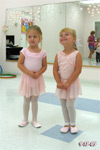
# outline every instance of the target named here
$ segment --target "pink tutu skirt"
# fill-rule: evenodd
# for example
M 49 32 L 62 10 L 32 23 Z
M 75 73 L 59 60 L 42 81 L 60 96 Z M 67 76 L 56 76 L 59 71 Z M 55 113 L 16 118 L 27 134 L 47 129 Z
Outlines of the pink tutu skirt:
M 61 89 L 57 88 L 56 91 L 55 95 L 60 99 L 67 99 L 69 100 L 76 99 L 80 94 L 81 96 L 82 92 L 79 79 L 76 79 L 70 86 L 67 90 L 63 89 Z M 65 83 L 67 81 L 63 80 L 62 79 L 62 83 Z
M 45 92 L 45 85 L 44 80 L 42 75 L 37 79 L 35 79 L 31 77 L 26 74 L 23 73 L 22 75 L 20 84 L 18 92 L 20 93 L 18 94 L 22 94 L 20 95 L 28 97 L 33 96 L 38 96 L 43 93 Z

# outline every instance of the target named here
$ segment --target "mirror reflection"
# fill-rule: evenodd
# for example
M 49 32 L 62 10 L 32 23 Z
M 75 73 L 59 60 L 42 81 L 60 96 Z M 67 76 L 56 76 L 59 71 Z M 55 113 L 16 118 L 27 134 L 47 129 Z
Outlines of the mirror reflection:
M 59 32 L 62 28 L 67 27 L 69 27 L 75 29 L 77 34 L 77 39 L 76 44 L 78 48 L 78 49 L 81 53 L 83 58 L 83 65 L 90 66 L 100 66 L 100 62 L 96 62 L 96 49 L 94 52 L 92 56 L 92 60 L 88 58 L 89 54 L 88 39 L 89 36 L 91 31 L 95 31 L 95 43 L 97 40 L 97 38 L 100 38 L 100 24 L 99 13 L 100 5 L 98 4 L 86 5 L 79 2 L 65 2 L 67 3 L 52 4 L 48 5 L 34 6 L 21 8 L 7 9 L 6 12 L 6 25 L 8 26 L 8 30 L 6 33 L 6 60 L 17 60 L 19 56 L 19 52 L 23 47 L 27 47 L 28 45 L 26 41 L 25 33 L 29 27 L 30 26 L 34 24 L 39 25 L 43 33 L 42 49 L 44 49 L 47 53 L 48 57 L 47 58 L 48 63 L 52 63 L 54 62 L 54 58 L 57 52 L 61 50 L 62 50 L 62 46 L 59 43 Z

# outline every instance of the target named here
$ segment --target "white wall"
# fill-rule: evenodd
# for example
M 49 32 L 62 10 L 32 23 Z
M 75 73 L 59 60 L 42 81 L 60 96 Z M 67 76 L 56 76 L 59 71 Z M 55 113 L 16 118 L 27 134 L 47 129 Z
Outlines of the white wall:
M 67 0 L 62 0 L 64 1 L 58 0 L 33 0 L 35 1 L 29 0 L 3 0 L 1 4 L 0 5 L 0 18 L 2 21 L 2 22 L 0 21 L 0 64 L 2 65 L 5 72 L 15 73 L 17 74 L 21 73 L 17 67 L 17 62 L 6 62 L 6 54 L 5 39 L 5 35 L 2 31 L 2 27 L 5 23 L 5 9 L 10 8 L 22 7 L 27 6 L 39 5 L 44 4 L 54 3 L 65 2 L 63 1 L 67 2 Z M 82 73 L 80 77 L 83 79 L 98 81 L 100 82 L 100 68 L 85 68 L 84 66 Z M 43 75 L 51 76 L 52 78 L 52 65 L 48 65 L 48 68 L 45 74 Z M 86 30 L 84 31 L 85 33 L 86 38 L 89 33 L 91 27 L 91 23 L 90 25 L 90 29 L 89 27 L 88 32 Z M 90 18 L 87 18 L 87 22 L 89 23 L 88 19 Z M 83 29 L 82 32 L 80 33 L 83 33 Z M 72 0 L 68 0 L 70 1 Z

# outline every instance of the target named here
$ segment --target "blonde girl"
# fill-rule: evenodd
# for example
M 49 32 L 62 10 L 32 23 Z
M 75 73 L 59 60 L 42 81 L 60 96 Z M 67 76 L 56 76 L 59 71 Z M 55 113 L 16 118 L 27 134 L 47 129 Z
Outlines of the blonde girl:
M 26 35 L 26 39 L 29 44 L 30 45 L 26 48 L 23 48 L 20 52 L 20 56 L 18 62 L 18 67 L 22 72 L 21 82 L 19 88 L 19 93 L 24 97 L 23 110 L 23 120 L 19 125 L 19 127 L 24 127 L 29 123 L 28 118 L 29 109 L 30 105 L 30 101 L 32 104 L 32 122 L 31 122 L 33 126 L 37 128 L 41 127 L 41 125 L 38 121 L 37 119 L 38 107 L 38 98 L 40 94 L 45 92 L 45 85 L 44 81 L 43 76 L 42 74 L 46 71 L 47 67 L 47 63 L 46 52 L 40 48 L 39 47 L 39 43 L 41 43 L 42 39 L 42 32 L 39 26 L 33 25 L 27 30 Z
M 76 33 L 74 29 L 69 28 L 65 28 L 61 30 L 59 36 L 60 34 L 59 40 L 61 45 L 65 48 L 56 55 L 53 70 L 54 78 L 55 78 L 57 85 L 56 91 L 56 95 L 60 100 L 62 108 L 63 115 L 65 123 L 65 124 L 61 129 L 60 131 L 64 133 L 66 133 L 70 130 L 71 133 L 77 133 L 78 131 L 77 127 L 76 126 L 76 113 L 74 103 L 75 105 L 75 100 L 80 93 L 81 95 L 81 88 L 79 78 L 79 74 L 81 73 L 82 67 L 82 58 L 80 53 L 75 47 L 77 46 L 75 45 L 76 39 Z

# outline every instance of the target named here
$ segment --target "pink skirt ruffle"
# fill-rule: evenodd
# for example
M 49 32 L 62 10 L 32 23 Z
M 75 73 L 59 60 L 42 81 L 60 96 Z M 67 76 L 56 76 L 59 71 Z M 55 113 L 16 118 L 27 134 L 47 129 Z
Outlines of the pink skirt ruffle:
M 55 95 L 60 99 L 66 99 L 70 100 L 75 99 L 80 95 L 82 94 L 82 92 L 79 79 L 76 79 L 70 86 L 67 90 L 56 88 L 56 92 Z M 62 83 L 65 83 L 67 81 L 62 80 Z
M 22 94 L 20 95 L 28 97 L 33 96 L 38 96 L 43 93 L 45 92 L 45 85 L 44 80 L 42 75 L 37 79 L 35 79 L 23 73 L 21 79 L 21 81 L 18 92 L 20 93 L 18 94 Z

